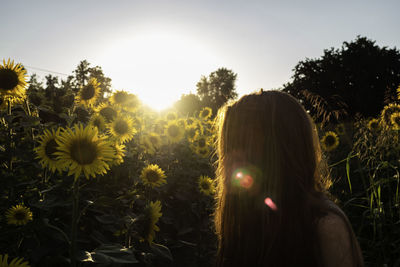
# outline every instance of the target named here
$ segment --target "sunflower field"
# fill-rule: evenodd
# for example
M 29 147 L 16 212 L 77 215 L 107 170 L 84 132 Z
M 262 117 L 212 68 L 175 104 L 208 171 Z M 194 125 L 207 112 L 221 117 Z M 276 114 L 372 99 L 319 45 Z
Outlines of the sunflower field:
M 0 192 L 0 266 L 212 266 L 217 248 L 212 219 L 215 187 L 214 182 L 216 156 L 214 150 L 216 135 L 213 120 L 215 115 L 207 106 L 191 116 L 172 110 L 162 114 L 143 106 L 136 95 L 122 90 L 106 93 L 101 90 L 102 82 L 92 75 L 73 82 L 65 81 L 50 94 L 46 91 L 30 89 L 26 72 L 22 65 L 4 59 L 0 69 Z M 367 266 L 400 266 L 400 235 L 399 156 L 400 104 L 392 103 L 383 110 L 379 118 L 359 119 L 338 124 L 317 124 L 325 157 L 330 165 L 333 182 L 331 192 L 348 215 L 361 245 Z

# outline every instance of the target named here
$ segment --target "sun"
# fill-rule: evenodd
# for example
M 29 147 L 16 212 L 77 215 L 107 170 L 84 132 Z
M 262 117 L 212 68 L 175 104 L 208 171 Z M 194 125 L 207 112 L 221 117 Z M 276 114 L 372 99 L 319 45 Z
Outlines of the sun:
M 140 31 L 135 31 L 130 35 L 125 35 L 118 39 L 113 39 L 102 54 L 99 63 L 110 77 L 113 77 L 113 86 L 119 90 L 125 90 L 138 96 L 142 103 L 150 107 L 155 110 L 160 111 L 172 106 L 180 98 L 182 94 L 196 93 L 196 84 L 200 79 L 202 75 L 207 75 L 222 64 L 217 52 L 209 45 L 191 33 L 175 31 L 167 28 L 157 27 L 157 29 L 147 28 Z

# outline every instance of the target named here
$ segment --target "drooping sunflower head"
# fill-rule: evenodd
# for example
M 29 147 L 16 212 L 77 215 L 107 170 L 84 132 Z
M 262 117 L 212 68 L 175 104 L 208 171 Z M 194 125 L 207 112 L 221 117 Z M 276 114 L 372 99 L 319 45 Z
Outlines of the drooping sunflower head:
M 17 258 L 19 257 L 12 259 L 12 260 L 9 264 L 8 261 L 8 254 L 0 254 L 0 267 L 30 267 L 29 262 L 25 261 L 22 261 L 25 259 L 21 258 Z
M 118 90 L 119 91 L 114 92 L 110 98 L 110 100 L 111 104 L 115 105 L 119 105 L 122 106 L 128 102 L 129 98 L 129 93 L 125 91 L 121 90 L 122 91 Z
M 162 216 L 161 210 L 162 206 L 160 201 L 152 202 L 152 201 L 145 207 L 144 214 L 145 219 L 144 226 L 144 227 L 142 235 L 142 241 L 146 240 L 150 244 L 152 243 L 155 237 L 155 232 L 160 230 L 158 226 L 156 224 L 161 216 Z
M 392 103 L 390 104 L 385 106 L 381 113 L 381 121 L 384 127 L 388 129 L 392 127 L 393 125 L 392 126 L 391 116 L 393 113 L 400 112 L 400 105 L 398 104 Z
M 84 127 L 81 125 L 75 125 L 73 129 L 68 128 L 62 132 L 57 140 L 58 148 L 59 151 L 55 153 L 59 160 L 61 166 L 69 169 L 68 175 L 74 175 L 76 180 L 82 172 L 86 178 L 94 177 L 98 174 L 105 174 L 109 168 L 108 162 L 112 161 L 115 157 L 113 147 L 112 149 L 112 144 L 103 137 L 99 137 L 98 134 L 97 128 L 89 126 Z
M 19 204 L 15 206 L 14 206 L 7 210 L 6 215 L 8 225 L 9 224 L 20 225 L 24 225 L 33 220 L 33 215 L 29 208 L 23 205 L 24 204 Z
M 99 95 L 100 91 L 100 84 L 97 80 L 96 78 L 91 78 L 88 83 L 88 84 L 82 87 L 78 93 L 78 94 L 76 98 L 77 102 L 82 104 L 86 106 L 90 106 L 94 105 Z
M 93 114 L 89 121 L 89 124 L 98 129 L 98 131 L 104 131 L 106 128 L 106 123 L 105 119 L 102 115 L 98 114 Z
M 166 176 L 164 172 L 158 165 L 154 164 L 151 164 L 142 169 L 140 177 L 144 184 L 152 187 L 158 187 L 162 185 L 167 183 L 166 179 Z
M 168 121 L 170 121 L 177 120 L 178 116 L 176 112 L 172 111 L 170 111 L 165 115 L 165 119 Z
M 395 130 L 400 130 L 400 112 L 396 112 L 392 114 L 390 118 L 391 119 L 392 127 Z
M 96 110 L 99 114 L 99 115 L 103 116 L 107 123 L 108 123 L 114 120 L 118 115 L 119 114 L 118 109 L 115 108 L 107 104 L 103 103 L 97 107 Z
M 21 64 L 14 64 L 14 61 L 7 60 L 7 62 L 3 58 L 3 65 L 0 64 L 0 95 L 7 96 L 16 97 L 25 95 L 25 88 L 27 85 L 26 79 L 27 75 L 26 71 Z
M 324 150 L 329 152 L 330 151 L 334 150 L 339 144 L 339 139 L 336 133 L 332 131 L 328 131 L 323 137 L 321 140 L 321 145 Z
M 189 141 L 192 142 L 196 139 L 199 134 L 199 132 L 196 126 L 194 125 L 192 125 L 186 128 L 186 136 Z
M 200 118 L 203 120 L 208 120 L 212 115 L 212 109 L 209 107 L 205 107 L 200 111 L 199 115 L 199 119 Z
M 51 131 L 46 128 L 40 137 L 39 146 L 35 148 L 35 153 L 36 151 L 37 156 L 36 158 L 40 160 L 40 163 L 44 169 L 47 167 L 50 171 L 55 172 L 56 170 L 61 171 L 63 169 L 57 159 L 57 155 L 54 153 L 58 151 L 58 147 L 57 140 L 60 135 L 60 127 L 55 131 L 53 128 Z
M 380 123 L 379 119 L 374 118 L 372 119 L 368 122 L 368 128 L 371 132 L 375 132 L 379 131 L 380 127 Z
M 170 142 L 172 143 L 176 143 L 180 141 L 183 138 L 184 134 L 184 129 L 180 126 L 179 125 L 177 121 L 176 120 L 174 121 L 169 121 L 165 128 L 165 134 Z
M 204 194 L 209 196 L 214 194 L 215 192 L 215 187 L 213 181 L 210 177 L 201 175 L 199 178 L 198 183 L 199 187 L 199 191 Z
M 138 131 L 133 127 L 133 119 L 127 116 L 118 116 L 118 117 L 114 119 L 111 123 L 109 123 L 107 127 L 108 127 L 110 133 L 114 138 L 116 140 L 121 143 L 127 142 L 128 141 L 132 139 L 134 134 Z

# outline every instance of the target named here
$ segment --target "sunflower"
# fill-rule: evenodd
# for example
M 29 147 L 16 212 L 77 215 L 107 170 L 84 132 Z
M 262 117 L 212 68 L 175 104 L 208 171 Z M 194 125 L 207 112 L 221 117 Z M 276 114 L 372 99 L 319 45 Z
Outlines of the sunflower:
M 200 111 L 199 116 L 202 120 L 208 120 L 212 115 L 212 109 L 209 107 L 205 107 Z
M 396 112 L 392 114 L 390 118 L 392 125 L 394 130 L 400 130 L 400 112 Z
M 330 151 L 334 150 L 339 144 L 339 139 L 336 133 L 332 131 L 328 131 L 323 137 L 321 140 L 321 145 L 323 149 L 329 152 Z
M 25 88 L 27 85 L 26 79 L 27 75 L 26 71 L 21 64 L 14 64 L 14 61 L 10 61 L 9 58 L 7 62 L 3 58 L 3 65 L 0 64 L 0 94 L 7 97 L 7 96 L 16 97 L 25 95 Z
M 122 106 L 129 111 L 133 112 L 133 111 L 137 110 L 140 106 L 140 101 L 138 97 L 136 95 L 132 94 L 128 94 L 127 99 L 127 100 Z
M 163 134 L 165 130 L 165 127 L 167 123 L 168 122 L 162 119 L 158 119 L 155 123 L 154 126 L 154 130 L 156 133 Z
M 165 117 L 166 120 L 169 121 L 173 121 L 177 119 L 178 117 L 176 112 L 172 111 L 171 111 L 167 113 Z
M 32 213 L 28 207 L 26 207 L 22 204 L 18 204 L 18 205 L 11 207 L 6 213 L 7 222 L 8 224 L 21 225 L 26 225 L 28 222 L 33 220 L 32 217 L 33 217 Z
M 200 192 L 206 195 L 213 195 L 215 191 L 215 187 L 212 179 L 207 176 L 200 176 L 199 180 L 198 181 L 199 188 Z
M 165 129 L 165 134 L 170 142 L 172 143 L 176 143 L 180 141 L 184 135 L 184 129 L 181 127 L 179 125 L 176 120 L 174 121 L 169 121 Z
M 189 126 L 194 124 L 197 120 L 193 117 L 188 117 L 186 120 L 186 126 Z
M 58 149 L 59 151 L 55 153 L 58 157 L 61 167 L 69 168 L 69 172 L 68 175 L 74 174 L 76 180 L 83 171 L 86 178 L 93 177 L 97 174 L 104 174 L 109 168 L 108 161 L 112 161 L 114 157 L 114 151 L 110 142 L 105 140 L 103 137 L 99 137 L 97 128 L 94 128 L 90 126 L 83 127 L 82 125 L 75 125 L 73 129 L 68 128 L 60 134 L 60 136 L 56 141 L 59 146 Z
M 77 102 L 82 104 L 88 107 L 88 106 L 92 106 L 95 102 L 100 93 L 100 84 L 97 80 L 96 78 L 91 78 L 88 83 L 88 84 L 82 87 L 78 93 L 77 97 L 76 98 Z
M 186 127 L 186 120 L 182 118 L 181 118 L 177 120 L 178 125 L 182 127 L 182 129 L 185 129 Z
M 57 140 L 60 135 L 60 127 L 55 131 L 53 128 L 51 131 L 45 128 L 43 135 L 40 136 L 39 146 L 34 149 L 37 155 L 36 159 L 40 159 L 40 163 L 44 169 L 47 167 L 50 171 L 54 172 L 57 170 L 61 172 L 62 170 L 55 154 L 54 153 L 58 151 L 57 146 L 58 148 Z
M 208 137 L 204 135 L 198 135 L 196 139 L 195 140 L 195 145 L 198 149 L 202 149 L 208 147 L 208 146 L 210 143 L 210 141 Z
M 110 98 L 111 105 L 112 104 L 117 105 L 121 105 L 121 106 L 127 103 L 129 99 L 129 93 L 125 91 L 115 91 Z
M 391 116 L 393 113 L 400 112 L 400 105 L 392 103 L 384 107 L 384 108 L 381 113 L 381 121 L 384 127 L 385 126 L 386 128 L 390 128 L 394 125 L 392 125 Z
M 124 157 L 126 152 L 125 147 L 125 145 L 117 143 L 115 143 L 111 145 L 113 150 L 114 150 L 114 155 L 113 159 L 109 162 L 109 167 L 115 166 L 119 165 L 124 162 Z
M 105 119 L 102 115 L 98 114 L 93 114 L 89 121 L 89 125 L 93 126 L 94 127 L 98 127 L 96 128 L 100 131 L 104 131 L 106 128 L 106 123 Z
M 112 121 L 117 117 L 119 113 L 117 109 L 107 104 L 103 103 L 97 107 L 96 110 L 100 115 L 104 117 L 107 123 L 111 122 Z
M 142 241 L 147 240 L 150 245 L 153 241 L 155 236 L 155 232 L 160 230 L 158 226 L 156 224 L 161 216 L 162 216 L 161 210 L 162 206 L 160 201 L 153 202 L 151 201 L 145 208 L 144 212 L 145 218 L 145 224 L 144 228 Z
M 197 148 L 195 151 L 197 154 L 204 158 L 207 158 L 210 154 L 210 149 L 207 147 L 203 147 L 205 148 Z
M 368 123 L 368 129 L 373 132 L 377 132 L 378 131 L 380 127 L 380 123 L 378 119 L 372 118 L 374 119 L 371 119 Z
M 164 172 L 158 165 L 154 164 L 151 164 L 142 169 L 140 177 L 145 185 L 148 185 L 152 187 L 158 187 L 162 185 L 167 183 L 165 177 L 166 179 L 166 176 Z
M 22 258 L 14 258 L 9 264 L 8 261 L 8 254 L 2 255 L 0 253 L 0 267 L 30 267 L 29 262 L 25 261 L 23 262 L 24 259 Z
M 186 136 L 189 141 L 192 142 L 196 139 L 199 134 L 199 132 L 196 126 L 194 125 L 190 125 L 190 126 L 186 128 Z
M 116 118 L 106 126 L 108 127 L 110 133 L 118 142 L 123 143 L 128 141 L 132 139 L 134 134 L 136 133 L 136 129 L 133 126 L 133 121 L 130 117 L 126 116 L 120 116 Z

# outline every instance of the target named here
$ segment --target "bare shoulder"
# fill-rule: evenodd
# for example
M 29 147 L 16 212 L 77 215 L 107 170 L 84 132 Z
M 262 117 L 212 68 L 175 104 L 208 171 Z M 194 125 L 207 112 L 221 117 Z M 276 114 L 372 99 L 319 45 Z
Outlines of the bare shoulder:
M 324 266 L 330 267 L 339 266 L 347 267 L 350 266 L 354 266 L 352 254 L 352 249 L 351 238 L 349 230 L 345 219 L 341 216 L 334 213 L 330 213 L 322 218 L 320 220 L 318 224 L 318 233 L 321 249 L 322 257 L 323 255 Z

